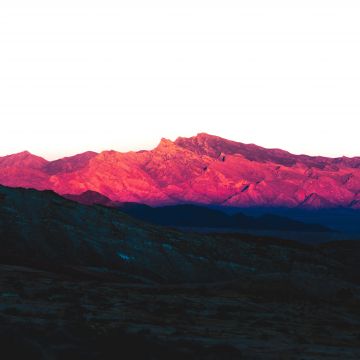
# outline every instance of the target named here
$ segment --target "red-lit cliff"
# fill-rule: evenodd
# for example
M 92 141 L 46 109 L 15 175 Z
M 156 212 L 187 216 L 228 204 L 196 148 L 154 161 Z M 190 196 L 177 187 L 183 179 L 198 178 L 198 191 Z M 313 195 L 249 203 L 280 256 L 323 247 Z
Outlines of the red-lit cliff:
M 248 145 L 205 134 L 199 134 L 191 138 L 179 138 L 173 142 L 164 138 L 154 150 L 123 153 L 108 150 L 100 153 L 89 152 L 50 162 L 26 152 L 0 158 L 0 184 L 8 186 L 41 189 L 50 189 L 60 194 L 79 194 L 89 190 L 102 194 L 114 201 L 146 203 L 152 205 L 187 203 L 216 204 L 226 206 L 275 206 L 321 208 L 340 206 L 352 208 L 360 208 L 360 157 L 352 158 L 331 158 L 294 155 L 282 150 L 274 149 L 267 149 L 254 145 Z

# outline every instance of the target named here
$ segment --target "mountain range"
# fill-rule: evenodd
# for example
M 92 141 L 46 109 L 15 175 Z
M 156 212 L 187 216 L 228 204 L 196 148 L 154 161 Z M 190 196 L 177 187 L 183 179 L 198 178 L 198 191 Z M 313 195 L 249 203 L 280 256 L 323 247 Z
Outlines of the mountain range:
M 26 151 L 21 153 L 0 157 L 0 184 L 11 187 L 33 188 L 39 190 L 52 190 L 61 195 L 78 195 L 88 191 L 92 191 L 105 196 L 113 202 L 133 202 L 156 206 L 180 204 L 197 204 L 230 207 L 277 207 L 311 209 L 334 208 L 338 207 L 360 209 L 360 157 L 348 158 L 349 157 L 331 158 L 319 156 L 295 155 L 280 149 L 266 149 L 257 145 L 241 143 L 202 133 L 190 138 L 179 138 L 173 142 L 164 138 L 154 150 L 122 153 L 116 151 L 88 152 L 50 162 Z

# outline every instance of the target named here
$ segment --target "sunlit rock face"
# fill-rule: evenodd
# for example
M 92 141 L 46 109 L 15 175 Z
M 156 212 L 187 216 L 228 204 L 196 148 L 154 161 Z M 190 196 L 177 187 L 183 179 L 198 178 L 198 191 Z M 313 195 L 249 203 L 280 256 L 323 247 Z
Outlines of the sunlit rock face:
M 360 208 L 360 157 L 352 158 L 331 158 L 294 155 L 280 149 L 267 149 L 251 144 L 243 144 L 203 133 L 190 138 L 179 138 L 173 142 L 164 138 L 154 150 L 123 153 L 112 151 L 106 151 L 99 153 L 89 152 L 50 162 L 26 152 L 0 158 L 0 184 L 8 186 L 53 190 L 60 194 L 80 194 L 87 191 L 97 192 L 116 202 L 137 202 L 152 205 L 191 203 L 246 207 L 257 206 L 270 206 L 316 208 L 344 207 L 353 208 Z

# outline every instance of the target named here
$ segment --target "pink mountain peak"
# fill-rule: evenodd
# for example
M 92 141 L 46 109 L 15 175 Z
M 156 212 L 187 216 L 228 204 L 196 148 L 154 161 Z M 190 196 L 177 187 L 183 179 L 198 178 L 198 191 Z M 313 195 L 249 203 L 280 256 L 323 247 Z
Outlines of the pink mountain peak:
M 319 208 L 338 206 L 358 208 L 360 199 L 360 157 L 352 158 L 343 157 L 339 158 L 315 157 L 303 155 L 295 155 L 280 149 L 268 149 L 252 144 L 245 144 L 200 132 L 196 136 L 188 138 L 180 137 L 173 141 L 163 138 L 154 150 L 123 153 L 115 151 L 105 151 L 101 153 L 88 152 L 49 162 L 28 152 L 24 152 L 0 158 L 0 184 L 53 190 L 60 194 L 80 194 L 89 190 L 99 193 L 116 202 L 140 202 L 151 205 L 186 203 L 215 204 L 227 206 L 277 206 Z
M 160 150 L 172 148 L 176 146 L 176 144 L 170 140 L 165 138 L 161 138 L 160 142 L 154 150 Z
M 0 165 L 3 166 L 11 166 L 15 165 L 20 166 L 33 166 L 40 167 L 46 164 L 47 162 L 48 161 L 43 158 L 32 154 L 28 151 L 23 151 L 21 152 L 9 155 L 2 157 L 0 157 Z
M 47 173 L 52 175 L 60 173 L 65 173 L 77 171 L 87 166 L 91 160 L 98 155 L 96 152 L 89 151 L 69 157 L 65 157 L 48 163 L 45 169 Z

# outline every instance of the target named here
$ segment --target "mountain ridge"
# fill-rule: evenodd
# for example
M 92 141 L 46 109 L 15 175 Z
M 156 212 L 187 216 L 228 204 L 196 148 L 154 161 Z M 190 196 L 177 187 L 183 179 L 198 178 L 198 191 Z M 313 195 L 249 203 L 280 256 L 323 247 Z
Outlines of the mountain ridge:
M 246 144 L 203 133 L 189 138 L 180 137 L 173 141 L 163 138 L 153 150 L 147 150 L 123 153 L 111 150 L 98 153 L 90 151 L 50 162 L 27 152 L 0 157 L 0 184 L 12 187 L 33 188 L 39 190 L 50 189 L 61 195 L 67 194 L 78 195 L 87 191 L 93 191 L 103 195 L 116 202 L 135 202 L 156 206 L 188 203 L 237 207 L 249 207 L 258 206 L 322 208 L 342 207 L 360 209 L 360 157 L 342 157 L 334 158 L 318 156 L 296 155 L 280 149 L 268 149 L 252 144 Z

